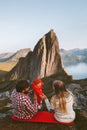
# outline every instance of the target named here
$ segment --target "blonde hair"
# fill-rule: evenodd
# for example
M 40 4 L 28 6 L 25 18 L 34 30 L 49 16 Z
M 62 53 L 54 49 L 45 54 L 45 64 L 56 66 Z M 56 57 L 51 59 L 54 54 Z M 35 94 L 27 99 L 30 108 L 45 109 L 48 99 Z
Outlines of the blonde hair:
M 54 105 L 56 108 L 56 101 L 60 100 L 59 101 L 59 110 L 64 113 L 66 113 L 67 112 L 66 107 L 66 99 L 65 95 L 70 93 L 66 90 L 64 82 L 63 82 L 60 80 L 55 80 L 53 83 L 53 88 L 55 92 L 56 96 L 55 97 Z

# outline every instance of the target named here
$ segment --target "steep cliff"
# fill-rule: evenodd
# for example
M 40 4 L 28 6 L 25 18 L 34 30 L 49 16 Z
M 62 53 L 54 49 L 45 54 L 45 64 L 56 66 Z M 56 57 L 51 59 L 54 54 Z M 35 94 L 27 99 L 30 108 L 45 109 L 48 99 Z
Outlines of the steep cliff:
M 9 72 L 8 79 L 30 79 L 32 81 L 33 78 L 37 76 L 40 78 L 44 78 L 42 77 L 53 75 L 59 73 L 64 74 L 65 72 L 62 66 L 60 53 L 59 48 L 59 43 L 56 35 L 54 31 L 52 30 L 50 31 L 39 40 L 34 49 L 33 52 L 29 52 L 28 54 L 25 58 L 21 58 L 16 66 Z
M 53 30 L 52 30 L 49 32 L 41 38 L 35 47 L 33 53 L 32 52 L 32 57 L 30 65 L 31 70 L 30 71 L 30 79 L 32 79 L 32 78 L 37 76 L 41 78 L 43 77 L 52 75 L 58 73 L 63 73 L 64 71 L 62 67 L 60 54 L 59 47 L 59 43 L 57 39 L 57 37 Z

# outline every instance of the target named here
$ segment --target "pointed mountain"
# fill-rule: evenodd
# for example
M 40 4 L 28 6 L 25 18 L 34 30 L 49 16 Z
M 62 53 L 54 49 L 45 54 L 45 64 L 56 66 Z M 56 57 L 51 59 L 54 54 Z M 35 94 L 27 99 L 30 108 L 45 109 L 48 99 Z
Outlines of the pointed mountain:
M 59 48 L 59 43 L 56 35 L 54 31 L 52 30 L 50 31 L 45 35 L 41 38 L 35 47 L 33 52 L 31 61 L 30 66 L 31 70 L 29 76 L 30 74 L 30 79 L 32 79 L 37 76 L 40 78 L 47 76 L 48 76 L 58 73 L 63 73 L 64 71 L 62 67 L 61 58 Z
M 43 78 L 44 77 L 53 75 L 59 73 L 64 74 L 66 73 L 63 67 L 61 62 L 61 58 L 59 48 L 59 43 L 56 35 L 54 31 L 52 30 L 50 31 L 41 38 L 36 45 L 33 51 L 34 52 L 29 52 L 27 56 L 25 58 L 21 58 L 16 66 L 10 71 L 8 76 L 10 80 L 11 79 L 30 79 L 32 82 L 33 78 L 34 78 L 38 76 L 39 78 Z

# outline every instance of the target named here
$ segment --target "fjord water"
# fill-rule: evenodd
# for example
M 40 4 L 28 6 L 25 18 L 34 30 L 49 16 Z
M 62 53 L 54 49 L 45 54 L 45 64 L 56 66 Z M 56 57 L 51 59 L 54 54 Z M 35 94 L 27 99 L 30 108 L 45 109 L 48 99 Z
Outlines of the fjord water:
M 72 75 L 74 79 L 82 79 L 87 78 L 87 64 L 85 63 L 79 63 L 79 64 L 65 67 L 65 68 L 69 75 Z

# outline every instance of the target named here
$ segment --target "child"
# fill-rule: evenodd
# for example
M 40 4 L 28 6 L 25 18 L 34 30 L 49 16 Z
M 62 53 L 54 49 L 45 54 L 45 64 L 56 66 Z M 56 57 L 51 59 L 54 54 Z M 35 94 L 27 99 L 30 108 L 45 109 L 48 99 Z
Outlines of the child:
M 35 78 L 33 82 L 32 83 L 32 88 L 34 92 L 35 92 L 37 96 L 38 108 L 41 109 L 42 100 L 42 96 L 44 96 L 44 94 L 42 90 L 44 86 L 44 82 L 39 79 L 40 78 Z
M 75 118 L 75 111 L 73 109 L 74 100 L 73 95 L 70 91 L 66 89 L 65 84 L 63 81 L 59 80 L 55 80 L 53 83 L 53 89 L 55 93 L 55 94 L 56 95 L 52 96 L 51 101 L 51 109 L 55 110 L 54 111 L 54 117 L 57 121 L 61 122 L 65 122 L 67 123 L 72 122 Z

